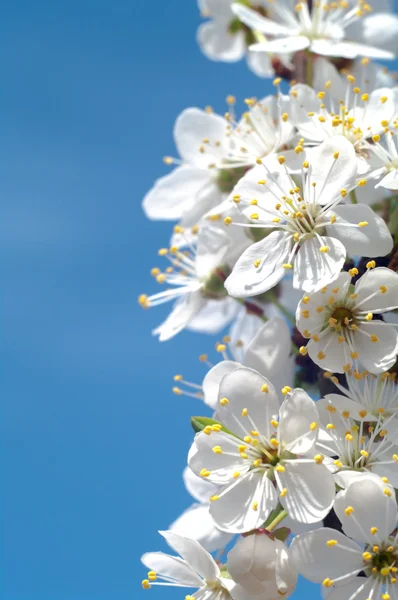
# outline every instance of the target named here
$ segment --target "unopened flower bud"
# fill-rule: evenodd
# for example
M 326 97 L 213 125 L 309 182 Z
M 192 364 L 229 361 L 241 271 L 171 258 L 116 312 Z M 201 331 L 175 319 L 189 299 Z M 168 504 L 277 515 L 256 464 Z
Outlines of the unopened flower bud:
M 288 549 L 284 543 L 271 537 L 265 533 L 257 533 L 245 537 L 241 537 L 235 546 L 228 554 L 228 570 L 233 580 L 241 586 L 250 594 L 261 595 L 268 600 L 280 600 L 281 596 L 287 598 L 295 589 L 298 576 L 296 569 L 289 559 Z

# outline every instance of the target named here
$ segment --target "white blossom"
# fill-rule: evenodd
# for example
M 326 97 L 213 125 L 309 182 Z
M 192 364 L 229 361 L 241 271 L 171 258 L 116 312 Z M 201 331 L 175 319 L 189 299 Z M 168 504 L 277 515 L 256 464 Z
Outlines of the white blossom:
M 358 273 L 357 269 L 342 273 L 332 284 L 313 294 L 304 296 L 298 306 L 296 315 L 297 327 L 303 336 L 311 341 L 301 351 L 308 354 L 315 363 L 326 370 L 340 373 L 350 371 L 354 361 L 360 361 L 363 366 L 372 373 L 380 373 L 390 368 L 395 363 L 397 352 L 397 334 L 395 326 L 373 318 L 373 316 L 398 308 L 398 274 L 386 268 L 370 268 L 376 265 L 371 260 L 368 271 L 356 282 L 355 286 L 351 286 L 351 278 Z
M 367 30 L 366 43 L 355 42 L 349 35 L 349 27 L 356 23 L 359 19 L 366 18 L 371 9 L 368 3 L 363 0 L 357 2 L 331 3 L 322 0 L 314 3 L 311 11 L 306 0 L 295 3 L 290 0 L 278 0 L 278 2 L 269 2 L 267 16 L 263 16 L 241 3 L 236 2 L 233 6 L 233 10 L 240 20 L 254 30 L 263 33 L 264 37 L 258 44 L 254 44 L 251 49 L 261 52 L 292 53 L 307 49 L 315 54 L 336 57 L 342 57 L 352 59 L 363 55 L 371 58 L 388 59 L 394 58 L 394 52 L 384 50 L 382 38 L 375 33 L 379 31 L 378 23 L 373 23 Z M 387 37 L 392 36 L 396 30 L 397 22 L 392 15 L 386 15 L 384 22 Z M 372 46 L 373 39 L 378 46 Z
M 144 565 L 149 569 L 148 578 L 143 580 L 142 585 L 145 590 L 155 585 L 196 588 L 195 595 L 187 598 L 197 600 L 229 600 L 230 596 L 224 580 L 221 576 L 220 569 L 210 554 L 196 541 L 169 531 L 158 532 L 165 538 L 168 544 L 181 558 L 169 555 L 162 552 L 152 552 L 144 554 L 141 559 Z
M 317 440 L 319 418 L 315 404 L 303 390 L 297 389 L 279 406 L 279 401 L 273 385 L 268 380 L 252 369 L 242 368 L 233 371 L 223 378 L 220 386 L 217 412 L 220 422 L 231 434 L 217 427 L 205 430 L 196 435 L 189 457 L 189 466 L 197 474 L 222 487 L 216 495 L 212 497 L 211 513 L 218 527 L 229 532 L 245 532 L 260 527 L 280 501 L 292 519 L 306 523 L 317 522 L 329 512 L 334 498 L 334 485 L 332 476 L 318 455 L 313 458 L 313 449 Z M 322 478 L 322 486 L 318 485 Z
M 283 278 L 287 270 L 294 269 L 293 284 L 295 288 L 311 292 L 318 290 L 337 278 L 343 266 L 347 253 L 354 255 L 366 253 L 375 256 L 385 255 L 392 249 L 393 241 L 386 225 L 368 206 L 359 204 L 349 205 L 342 204 L 343 200 L 356 185 L 357 163 L 353 147 L 344 137 L 340 136 L 325 142 L 312 153 L 310 162 L 306 160 L 302 163 L 299 185 L 286 167 L 284 156 L 266 159 L 244 176 L 233 191 L 232 198 L 247 218 L 251 220 L 250 227 L 272 230 L 264 239 L 250 246 L 237 261 L 225 284 L 229 294 L 237 297 L 254 296 L 270 289 Z
M 397 510 L 394 489 L 377 478 L 363 476 L 338 494 L 335 502 L 334 509 L 342 525 L 345 535 L 333 529 L 324 528 L 297 536 L 290 547 L 290 554 L 299 572 L 311 581 L 322 584 L 330 592 L 327 596 L 328 600 L 348 600 L 372 598 L 374 600 L 395 600 L 397 596 L 396 586 L 397 576 L 398 541 L 396 532 Z M 357 577 L 363 571 L 367 577 Z
M 236 302 L 225 294 L 223 283 L 223 274 L 217 272 L 217 268 L 226 268 L 228 254 L 230 246 L 230 239 L 225 232 L 217 228 L 208 228 L 199 231 L 196 247 L 181 251 L 176 246 L 169 249 L 162 249 L 158 252 L 170 261 L 171 265 L 162 273 L 159 268 L 153 268 L 152 273 L 158 283 L 170 285 L 165 291 L 149 296 L 144 294 L 139 297 L 139 302 L 145 309 L 174 300 L 178 300 L 168 318 L 153 332 L 163 341 L 170 339 L 188 326 L 207 332 L 214 332 L 220 330 L 233 319 L 239 307 Z
M 325 462 L 334 474 L 334 478 L 337 485 L 344 488 L 354 479 L 360 476 L 364 472 L 370 472 L 386 478 L 393 486 L 398 488 L 398 426 L 395 416 L 384 418 L 383 412 L 374 417 L 364 408 L 352 412 L 347 408 L 343 409 L 344 401 L 342 397 L 338 398 L 336 394 L 331 394 L 317 402 L 321 425 L 316 450 L 331 458 Z
M 270 57 L 265 53 L 261 55 L 248 50 L 248 46 L 254 39 L 249 29 L 237 18 L 232 9 L 233 0 L 199 0 L 199 6 L 202 17 L 209 19 L 200 25 L 197 32 L 197 41 L 202 51 L 209 60 L 228 62 L 235 62 L 240 60 L 246 55 L 249 68 L 259 77 L 271 77 L 273 73 Z M 259 11 L 266 12 L 268 0 L 257 0 L 251 4 Z

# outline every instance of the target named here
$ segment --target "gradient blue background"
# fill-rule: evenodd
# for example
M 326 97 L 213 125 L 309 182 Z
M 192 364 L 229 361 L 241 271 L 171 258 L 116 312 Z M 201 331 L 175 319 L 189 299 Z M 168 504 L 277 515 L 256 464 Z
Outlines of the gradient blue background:
M 139 583 L 146 574 L 138 559 L 144 550 L 165 549 L 157 529 L 165 528 L 191 502 L 180 479 L 191 438 L 189 416 L 202 410 L 199 402 L 174 396 L 171 391 L 173 373 L 180 372 L 199 382 L 205 371 L 196 358 L 202 352 L 211 352 L 215 339 L 184 333 L 167 344 L 159 344 L 149 332 L 167 314 L 167 307 L 145 312 L 135 303 L 139 293 L 156 290 L 148 270 L 159 263 L 156 249 L 168 243 L 169 225 L 146 222 L 141 209 L 141 199 L 156 177 L 168 172 L 160 157 L 175 153 L 171 132 L 176 115 L 187 106 L 210 104 L 223 113 L 228 92 L 241 97 L 268 93 L 270 86 L 249 73 L 244 63 L 229 65 L 208 62 L 200 53 L 194 38 L 199 16 L 194 0 L 90 0 L 46 1 L 16 0 L 4 4 L 0 16 L 0 137 L 1 351 L 2 413 L 0 434 L 2 483 L 1 506 L 1 562 L 0 597 L 5 600 L 105 600 L 182 599 L 185 590 L 158 588 L 144 593 Z M 295 597 L 307 595 L 311 587 L 303 583 Z

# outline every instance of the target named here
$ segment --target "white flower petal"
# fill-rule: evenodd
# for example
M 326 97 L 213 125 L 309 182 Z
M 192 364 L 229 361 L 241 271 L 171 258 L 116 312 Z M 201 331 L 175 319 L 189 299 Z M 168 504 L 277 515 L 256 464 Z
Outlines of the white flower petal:
M 289 452 L 302 455 L 308 453 L 314 445 L 317 438 L 319 417 L 315 402 L 314 402 L 303 389 L 296 388 L 293 392 L 283 403 L 280 409 L 280 417 L 278 430 L 280 440 Z M 316 429 L 311 428 L 312 423 L 316 423 Z
M 327 234 L 340 240 L 344 245 L 348 254 L 353 255 L 375 257 L 384 256 L 393 250 L 393 240 L 387 226 L 382 218 L 375 214 L 372 209 L 364 204 L 357 204 L 355 205 L 346 205 L 338 206 L 332 211 L 336 217 L 336 222 L 326 227 Z M 367 223 L 366 226 L 358 227 L 358 223 Z M 351 228 L 348 224 L 352 224 Z
M 339 57 L 353 59 L 362 56 L 366 56 L 375 59 L 389 60 L 394 58 L 394 54 L 388 51 L 366 45 L 348 41 L 341 42 L 324 39 L 317 39 L 312 41 L 311 46 L 311 50 L 313 53 L 325 56 Z
M 347 140 L 344 136 L 335 136 L 326 140 L 318 147 L 311 151 L 308 157 L 311 167 L 311 183 L 316 182 L 315 196 L 320 204 L 324 205 L 342 198 L 340 192 L 343 188 L 349 190 L 354 187 L 357 173 L 357 162 L 353 144 Z M 339 154 L 338 159 L 334 158 L 336 151 Z
M 169 546 L 180 555 L 183 560 L 201 577 L 205 580 L 210 581 L 214 581 L 218 576 L 220 572 L 219 568 L 211 555 L 196 541 L 189 538 L 170 531 L 158 531 L 166 540 Z
M 152 552 L 148 553 L 145 553 L 141 558 L 142 563 L 150 570 L 155 571 L 158 575 L 170 578 L 176 582 L 188 587 L 200 587 L 203 585 L 203 581 L 187 563 L 183 560 L 181 558 L 168 555 L 162 552 Z
M 229 240 L 228 234 L 222 229 L 215 227 L 206 227 L 201 229 L 198 238 L 195 262 L 195 270 L 198 278 L 202 278 L 208 276 L 212 270 L 221 265 L 225 259 L 228 252 Z
M 349 581 L 344 585 L 339 585 L 329 591 L 331 592 L 327 596 L 327 600 L 367 600 L 372 597 L 376 598 L 376 596 L 372 595 L 372 590 L 378 585 L 373 578 L 355 577 L 355 579 Z
M 228 325 L 235 317 L 240 308 L 236 301 L 233 298 L 227 297 L 218 300 L 212 299 L 208 299 L 201 308 L 199 312 L 189 321 L 187 327 L 190 331 L 194 331 L 202 333 L 212 334 L 216 333 Z
M 346 535 L 364 543 L 377 543 L 388 538 L 395 527 L 397 520 L 397 505 L 393 488 L 374 477 L 363 474 L 362 478 L 353 481 L 347 489 L 338 493 L 335 500 L 334 509 Z M 354 508 L 350 515 L 346 513 L 346 508 Z M 370 533 L 373 527 L 377 528 L 376 534 Z M 385 488 L 389 490 L 390 496 L 384 493 Z
M 210 552 L 224 548 L 232 540 L 232 535 L 221 531 L 216 527 L 212 518 L 209 513 L 209 504 L 194 504 L 185 511 L 170 525 L 169 529 L 174 532 L 188 537 L 199 542 L 204 549 Z
M 311 339 L 307 346 L 308 353 L 311 359 L 322 368 L 329 371 L 343 374 L 345 365 L 352 364 L 352 359 L 350 356 L 350 346 L 344 341 L 339 343 L 339 333 L 335 331 L 330 331 L 327 333 L 322 335 L 317 343 L 315 340 Z
M 204 55 L 211 60 L 217 61 L 232 62 L 239 61 L 244 55 L 246 46 L 243 32 L 238 32 L 232 35 L 228 30 L 228 23 L 223 20 L 206 22 L 200 25 L 197 31 L 197 41 Z
M 197 108 L 188 108 L 181 113 L 176 121 L 174 129 L 174 136 L 176 145 L 180 155 L 184 160 L 193 165 L 204 169 L 208 168 L 209 164 L 214 163 L 217 156 L 213 154 L 206 146 L 205 151 L 201 152 L 204 138 L 208 138 L 211 142 L 212 146 L 217 142 L 221 142 L 221 147 L 226 140 L 225 136 L 226 130 L 226 122 L 224 118 L 218 115 L 201 110 Z
M 380 373 L 385 371 L 392 367 L 396 360 L 398 337 L 396 329 L 393 325 L 379 321 L 372 321 L 374 322 L 361 324 L 358 332 L 354 332 L 354 342 L 359 354 L 359 360 L 364 367 L 372 373 Z M 370 336 L 375 335 L 379 341 L 373 343 Z
M 389 171 L 377 185 L 378 186 L 376 187 L 381 186 L 387 189 L 394 190 L 398 190 L 398 170 L 396 169 L 392 169 L 394 170 Z
M 206 302 L 206 299 L 201 295 L 199 291 L 194 291 L 187 294 L 180 300 L 176 303 L 172 311 L 164 322 L 153 331 L 153 334 L 159 336 L 159 341 L 167 341 L 183 330 L 193 318 L 202 309 Z
M 285 320 L 281 318 L 275 318 L 263 324 L 247 347 L 244 357 L 244 365 L 257 371 L 272 381 L 274 374 L 278 374 L 283 369 L 291 351 L 291 334 Z
M 333 579 L 349 573 L 357 569 L 361 570 L 363 562 L 362 557 L 362 550 L 357 544 L 338 531 L 330 528 L 322 528 L 317 530 L 299 535 L 294 539 L 290 547 L 290 555 L 293 562 L 301 575 L 312 582 L 320 583 L 327 578 Z M 330 540 L 335 540 L 337 544 L 330 546 L 326 543 Z
M 355 293 L 357 294 L 356 305 L 360 305 L 361 311 L 380 313 L 398 308 L 398 274 L 390 269 L 383 267 L 368 270 L 357 282 L 355 286 Z M 381 294 L 380 286 L 384 286 L 388 289 Z M 368 300 L 366 300 L 369 296 L 373 296 L 376 291 L 380 292 Z
M 293 284 L 296 289 L 302 289 L 309 293 L 313 293 L 334 281 L 339 275 L 344 264 L 346 256 L 346 251 L 344 245 L 337 239 L 332 237 L 322 236 L 322 244 L 329 249 L 327 252 L 320 252 L 321 245 L 318 239 L 312 238 L 305 241 L 300 248 L 295 258 L 294 267 L 294 277 Z
M 253 73 L 259 77 L 265 78 L 272 77 L 274 70 L 273 72 L 271 61 L 267 54 L 263 53 L 253 52 L 249 50 L 247 54 L 247 62 L 250 69 Z
M 290 92 L 292 117 L 293 123 L 297 126 L 300 135 L 310 142 L 321 143 L 328 137 L 321 123 L 316 119 L 309 115 L 309 113 L 317 114 L 320 109 L 320 102 L 316 92 L 310 86 L 303 84 L 298 84 L 293 86 Z
M 366 17 L 363 21 L 362 35 L 364 42 L 376 47 L 385 48 L 393 52 L 397 51 L 397 43 L 396 34 L 398 27 L 398 18 L 396 14 L 388 14 L 387 11 L 383 14 L 373 14 Z
M 380 133 L 384 132 L 385 127 L 382 126 L 382 121 L 386 120 L 388 121 L 392 119 L 395 113 L 395 92 L 393 89 L 385 88 L 379 88 L 371 93 L 364 109 L 361 121 L 361 127 L 363 131 L 367 130 L 373 134 L 378 132 Z M 357 112 L 354 108 L 351 114 L 357 116 Z
M 279 403 L 277 395 L 271 382 L 254 370 L 244 367 L 235 370 L 222 379 L 219 392 L 219 400 L 226 398 L 229 403 L 223 406 L 219 403 L 217 410 L 220 420 L 227 428 L 242 438 L 250 434 L 250 430 L 255 430 L 269 438 L 273 430 L 270 422 L 278 413 Z M 242 410 L 247 408 L 247 416 L 242 416 Z
M 157 180 L 153 188 L 148 192 L 143 201 L 143 210 L 148 218 L 156 220 L 176 220 L 181 218 L 185 212 L 191 209 L 195 202 L 196 197 L 200 192 L 202 188 L 207 187 L 211 181 L 211 175 L 209 171 L 192 166 L 179 166 L 169 174 Z
M 284 54 L 297 52 L 305 49 L 309 47 L 310 41 L 308 37 L 300 35 L 293 35 L 295 36 L 281 37 L 271 41 L 266 41 L 256 44 L 254 44 L 249 47 L 252 52 L 262 52 Z
M 266 34 L 275 35 L 284 35 L 289 34 L 289 28 L 281 25 L 272 20 L 262 16 L 257 12 L 247 7 L 240 3 L 234 3 L 232 6 L 232 10 L 237 17 L 250 28 Z
M 241 297 L 254 296 L 262 293 L 270 289 L 278 283 L 283 277 L 285 273 L 283 266 L 288 259 L 291 247 L 291 240 L 289 234 L 281 231 L 274 231 L 263 240 L 254 244 L 247 249 L 237 261 L 230 276 L 226 279 L 225 286 L 230 296 Z M 257 259 L 261 261 L 258 267 L 253 266 Z
M 260 472 L 253 471 L 237 479 L 235 483 L 227 491 L 223 491 L 227 488 L 221 488 L 220 493 L 220 499 L 211 503 L 210 512 L 218 527 L 223 530 L 232 533 L 243 533 L 257 528 L 261 526 L 278 503 L 278 499 L 276 491 L 271 481 Z
M 202 385 L 204 396 L 204 402 L 214 410 L 218 409 L 219 390 L 222 379 L 228 374 L 242 366 L 240 363 L 232 361 L 222 361 L 214 366 L 207 374 L 204 379 Z
M 188 457 L 188 463 L 193 472 L 199 475 L 203 469 L 210 471 L 210 473 L 206 480 L 219 485 L 223 485 L 233 481 L 235 472 L 246 473 L 250 467 L 250 463 L 241 458 L 237 448 L 239 440 L 232 435 L 222 432 L 213 432 L 209 435 L 202 432 L 195 436 L 194 445 L 194 451 L 191 450 Z M 223 452 L 219 454 L 213 453 L 213 448 L 219 445 Z
M 211 483 L 204 478 L 198 476 L 188 467 L 186 467 L 183 472 L 183 480 L 187 491 L 197 502 L 202 503 L 209 503 L 209 497 L 215 493 L 218 487 Z
M 285 471 L 282 473 L 276 472 L 279 489 L 287 488 L 287 495 L 280 498 L 280 502 L 287 511 L 290 517 L 295 520 L 302 523 L 314 523 L 319 521 L 325 517 L 331 509 L 335 495 L 335 485 L 331 474 L 325 465 L 315 463 L 301 462 L 298 460 L 293 460 L 289 462 L 284 461 Z M 323 485 L 318 485 L 321 480 Z
M 363 417 L 358 414 L 364 410 L 364 406 L 357 402 L 351 399 L 346 396 L 336 393 L 326 394 L 325 399 L 326 401 L 330 401 L 334 407 L 336 407 L 339 412 L 347 411 L 350 413 L 350 417 L 356 420 L 362 421 Z

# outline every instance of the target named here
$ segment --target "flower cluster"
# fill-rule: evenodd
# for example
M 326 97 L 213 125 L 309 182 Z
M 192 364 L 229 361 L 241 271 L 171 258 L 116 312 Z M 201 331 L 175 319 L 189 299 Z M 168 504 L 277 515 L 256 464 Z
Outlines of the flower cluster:
M 186 108 L 175 122 L 174 137 L 179 157 L 163 159 L 174 170 L 157 180 L 142 202 L 148 219 L 175 221 L 167 244 L 159 250 L 159 264 L 150 273 L 163 290 L 138 297 L 144 309 L 173 300 L 169 317 L 153 332 L 163 342 L 185 330 L 222 335 L 215 348 L 218 359 L 211 363 L 208 354 L 199 357 L 206 370 L 200 383 L 189 382 L 180 374 L 174 375 L 174 394 L 199 400 L 206 415 L 191 417 L 194 434 L 182 480 L 195 502 L 161 534 L 176 556 L 158 552 L 144 554 L 141 560 L 149 571 L 141 583 L 144 589 L 159 585 L 189 588 L 186 600 L 277 600 L 289 597 L 295 590 L 299 574 L 322 586 L 327 600 L 398 600 L 398 359 L 398 95 L 391 72 L 373 61 L 395 58 L 398 18 L 387 0 L 378 0 L 373 8 L 366 0 L 199 0 L 202 22 L 196 36 L 203 53 L 212 60 L 233 62 L 245 57 L 253 73 L 272 78 L 273 92 L 259 99 L 247 95 L 241 115 L 236 97 L 227 95 L 225 115 L 217 114 L 210 108 Z

